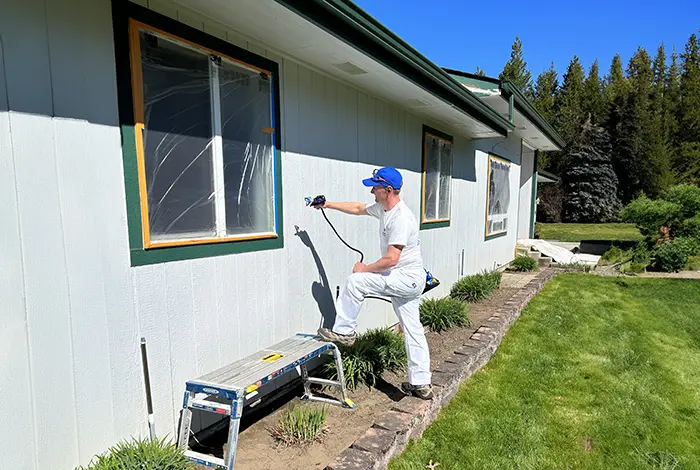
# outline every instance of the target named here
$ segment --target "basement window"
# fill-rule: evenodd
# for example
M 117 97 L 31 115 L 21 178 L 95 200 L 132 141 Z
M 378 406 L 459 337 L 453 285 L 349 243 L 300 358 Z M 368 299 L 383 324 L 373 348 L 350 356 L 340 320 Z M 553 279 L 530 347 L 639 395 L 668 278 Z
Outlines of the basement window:
M 422 168 L 423 178 L 421 228 L 434 228 L 448 226 L 450 221 L 453 150 L 453 137 L 424 125 L 423 130 L 423 164 Z
M 511 162 L 489 154 L 488 161 L 488 177 L 486 227 L 486 237 L 503 235 L 507 233 L 509 225 L 509 219 L 508 215 L 510 199 L 510 178 Z
M 129 23 L 135 148 L 138 178 L 138 196 L 143 250 L 259 240 L 277 239 L 279 226 L 279 169 L 276 121 L 276 72 L 224 54 L 132 19 Z M 248 59 L 255 55 L 244 50 Z M 233 251 L 248 251 L 239 246 Z

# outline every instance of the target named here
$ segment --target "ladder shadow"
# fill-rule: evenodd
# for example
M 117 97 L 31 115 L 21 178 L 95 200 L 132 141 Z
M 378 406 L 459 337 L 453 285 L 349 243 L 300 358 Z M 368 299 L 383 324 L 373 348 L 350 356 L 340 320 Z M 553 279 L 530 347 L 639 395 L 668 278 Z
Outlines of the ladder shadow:
M 335 305 L 331 289 L 325 269 L 316 249 L 307 231 L 303 230 L 299 230 L 299 226 L 295 225 L 295 236 L 298 236 L 302 243 L 309 248 L 313 257 L 320 276 L 320 282 L 314 281 L 311 288 L 313 297 L 317 304 L 322 317 L 322 326 L 325 328 L 330 328 L 334 325 L 336 316 Z

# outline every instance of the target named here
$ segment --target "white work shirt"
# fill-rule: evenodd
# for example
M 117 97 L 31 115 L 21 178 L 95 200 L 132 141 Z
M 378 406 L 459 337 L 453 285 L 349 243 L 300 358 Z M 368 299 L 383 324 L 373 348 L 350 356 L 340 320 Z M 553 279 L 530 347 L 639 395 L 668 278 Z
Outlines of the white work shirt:
M 419 235 L 419 226 L 414 215 L 402 200 L 389 211 L 385 211 L 382 205 L 378 203 L 366 206 L 368 214 L 380 220 L 379 234 L 380 238 L 380 248 L 382 256 L 386 255 L 389 245 L 399 245 L 404 246 L 397 264 L 391 270 L 412 271 L 424 272 Z

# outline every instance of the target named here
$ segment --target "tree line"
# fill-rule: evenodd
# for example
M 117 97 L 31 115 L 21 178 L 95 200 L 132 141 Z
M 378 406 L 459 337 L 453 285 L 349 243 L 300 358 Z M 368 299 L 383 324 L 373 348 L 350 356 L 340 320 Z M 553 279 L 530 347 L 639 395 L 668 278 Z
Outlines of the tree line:
M 673 48 L 670 58 L 662 42 L 653 57 L 642 46 L 637 49 L 625 68 L 619 54 L 613 57 L 607 73 L 602 76 L 597 59 L 585 72 L 578 56 L 574 56 L 560 80 L 553 63 L 533 81 L 523 56 L 522 41 L 516 36 L 509 59 L 498 78 L 508 80 L 519 87 L 548 122 L 561 134 L 567 146 L 561 151 L 540 154 L 539 167 L 562 177 L 557 185 L 542 185 L 539 192 L 538 219 L 542 221 L 585 222 L 602 222 L 617 220 L 620 209 L 642 194 L 652 198 L 662 195 L 670 187 L 678 183 L 700 184 L 700 37 L 692 33 L 680 54 Z

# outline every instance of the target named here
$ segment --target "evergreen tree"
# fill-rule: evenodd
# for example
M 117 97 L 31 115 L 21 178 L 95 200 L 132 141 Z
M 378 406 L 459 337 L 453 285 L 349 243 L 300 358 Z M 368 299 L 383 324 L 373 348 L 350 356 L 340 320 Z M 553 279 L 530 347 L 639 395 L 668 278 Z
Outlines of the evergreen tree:
M 582 128 L 582 132 L 570 148 L 563 182 L 567 196 L 564 206 L 565 218 L 569 222 L 592 223 L 606 222 L 613 219 L 616 215 L 620 206 L 617 196 L 617 188 L 618 180 L 611 163 L 611 146 L 608 133 L 601 127 L 587 119 Z
M 649 131 L 650 146 L 649 163 L 649 172 L 653 174 L 652 181 L 655 185 L 654 190 L 657 195 L 674 183 L 673 168 L 673 144 L 668 133 L 666 113 L 666 85 L 667 73 L 665 49 L 663 43 L 659 47 L 652 66 L 653 77 L 651 95 L 650 109 L 652 125 Z
M 532 79 L 531 74 L 527 68 L 527 64 L 523 57 L 522 44 L 520 38 L 516 36 L 512 49 L 510 57 L 499 76 L 499 79 L 503 81 L 510 81 L 528 97 L 532 97 Z
M 478 66 L 477 65 L 475 75 L 482 76 L 486 76 L 485 72 Z
M 583 113 L 585 117 L 590 116 L 594 123 L 598 123 L 602 120 L 604 112 L 605 104 L 603 93 L 602 81 L 599 75 L 599 66 L 596 59 L 591 66 L 588 76 L 584 84 L 583 109 Z
M 612 61 L 609 74 L 606 77 L 604 87 L 606 100 L 609 106 L 615 101 L 617 97 L 626 93 L 627 89 L 627 81 L 623 69 L 622 61 L 620 55 L 616 54 Z
M 556 117 L 555 100 L 558 84 L 558 76 L 552 61 L 550 68 L 539 75 L 535 86 L 533 104 L 541 115 L 552 125 L 556 125 Z
M 573 60 L 571 61 L 563 78 L 563 83 L 557 94 L 556 98 L 557 118 L 558 130 L 562 135 L 567 145 L 571 145 L 580 133 L 580 128 L 584 121 L 583 110 L 584 78 L 585 74 L 578 57 L 574 56 Z
M 556 115 L 555 100 L 558 84 L 558 78 L 553 61 L 549 70 L 544 71 L 538 76 L 534 91 L 533 104 L 538 111 L 546 120 L 551 125 L 556 128 Z M 558 155 L 552 152 L 544 152 L 539 154 L 539 158 L 538 163 L 541 168 L 547 170 L 552 170 L 552 162 L 557 160 Z
M 677 147 L 678 120 L 678 115 L 680 107 L 680 68 L 678 62 L 678 55 L 674 49 L 671 56 L 672 61 L 666 77 L 664 104 L 664 120 L 663 129 L 668 140 L 673 143 L 673 147 Z
M 686 44 L 685 52 L 682 56 L 682 70 L 680 82 L 679 129 L 678 141 L 680 145 L 681 160 L 677 165 L 681 180 L 685 182 L 697 183 L 700 179 L 700 39 L 693 33 Z

